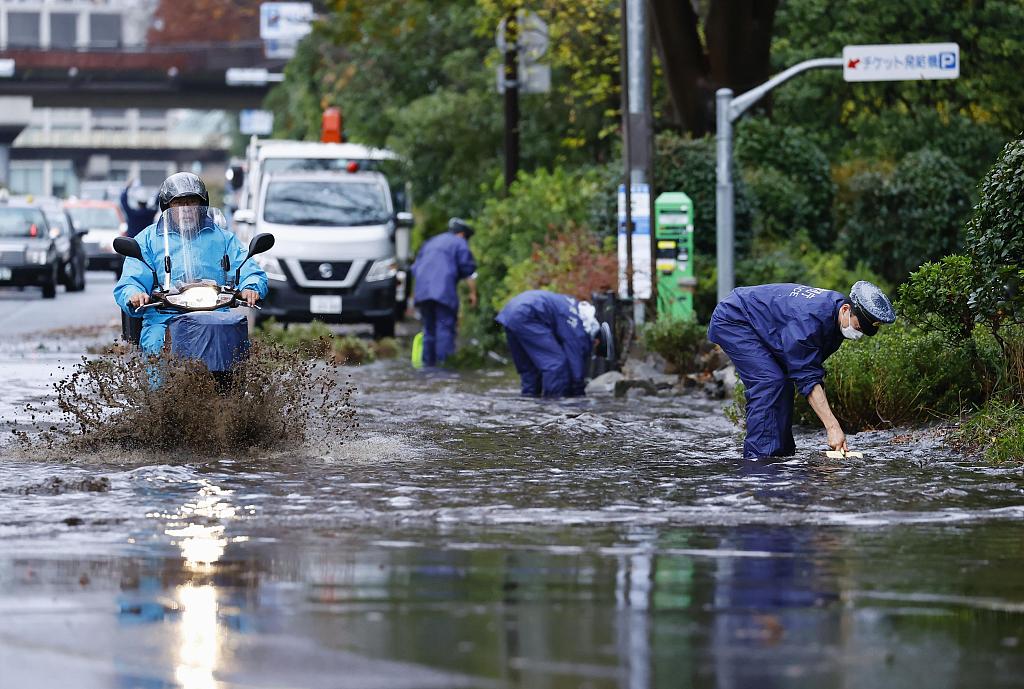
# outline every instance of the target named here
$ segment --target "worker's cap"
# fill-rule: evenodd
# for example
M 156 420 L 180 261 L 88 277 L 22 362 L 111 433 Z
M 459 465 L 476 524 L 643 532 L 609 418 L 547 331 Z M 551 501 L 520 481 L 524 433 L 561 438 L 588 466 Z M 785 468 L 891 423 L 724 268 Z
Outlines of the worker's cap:
M 460 218 L 456 217 L 451 217 L 448 222 L 448 231 L 454 234 L 463 233 L 466 239 L 468 239 L 474 234 L 474 230 L 467 222 Z
M 861 331 L 866 335 L 871 336 L 876 334 L 880 325 L 893 323 L 897 318 L 896 312 L 890 300 L 879 287 L 867 281 L 858 281 L 852 286 L 849 297 L 853 313 L 858 319 Z

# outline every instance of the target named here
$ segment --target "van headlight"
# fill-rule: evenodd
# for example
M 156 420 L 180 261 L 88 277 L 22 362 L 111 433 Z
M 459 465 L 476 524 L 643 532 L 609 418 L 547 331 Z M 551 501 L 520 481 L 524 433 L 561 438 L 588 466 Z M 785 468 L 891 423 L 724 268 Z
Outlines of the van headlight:
M 389 258 L 377 260 L 371 266 L 365 278 L 366 282 L 380 281 L 392 278 L 396 276 L 398 272 L 398 264 L 395 257 L 389 257 Z
M 49 253 L 48 249 L 31 249 L 26 251 L 26 262 L 33 264 L 43 264 L 48 263 Z
M 254 259 L 267 275 L 269 280 L 286 281 L 286 276 L 278 259 L 267 256 L 257 255 Z

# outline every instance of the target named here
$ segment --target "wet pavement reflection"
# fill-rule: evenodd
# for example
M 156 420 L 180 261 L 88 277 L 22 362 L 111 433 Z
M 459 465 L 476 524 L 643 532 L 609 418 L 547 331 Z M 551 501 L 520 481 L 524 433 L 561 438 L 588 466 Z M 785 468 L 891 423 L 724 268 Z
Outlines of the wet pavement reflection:
M 654 397 L 635 400 L 590 399 L 550 404 L 520 399 L 509 372 L 418 375 L 396 361 L 355 370 L 363 439 L 319 455 L 303 449 L 272 455 L 150 463 L 139 457 L 85 457 L 66 465 L 0 452 L 0 563 L 0 687 L 538 687 L 821 687 L 1018 686 L 1024 671 L 1024 561 L 1024 479 L 1020 468 L 990 466 L 950 452 L 930 435 L 908 441 L 880 431 L 852 438 L 867 459 L 836 462 L 822 457 L 823 433 L 798 434 L 799 456 L 769 464 L 740 461 L 737 432 L 721 414 L 721 403 L 698 397 Z M 32 490 L 56 476 L 69 485 L 91 475 L 110 479 L 109 492 Z

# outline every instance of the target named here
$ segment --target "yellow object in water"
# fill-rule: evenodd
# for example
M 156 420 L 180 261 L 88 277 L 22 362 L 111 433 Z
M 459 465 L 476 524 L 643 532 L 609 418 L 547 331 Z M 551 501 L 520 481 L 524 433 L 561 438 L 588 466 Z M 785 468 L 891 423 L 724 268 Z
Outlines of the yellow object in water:
M 423 367 L 423 360 L 422 356 L 423 352 L 423 332 L 421 331 L 414 336 L 412 344 L 411 363 L 414 369 L 419 369 Z
M 834 450 L 830 450 L 826 452 L 826 457 L 834 459 L 852 458 L 863 459 L 863 453 L 851 451 L 845 452 Z

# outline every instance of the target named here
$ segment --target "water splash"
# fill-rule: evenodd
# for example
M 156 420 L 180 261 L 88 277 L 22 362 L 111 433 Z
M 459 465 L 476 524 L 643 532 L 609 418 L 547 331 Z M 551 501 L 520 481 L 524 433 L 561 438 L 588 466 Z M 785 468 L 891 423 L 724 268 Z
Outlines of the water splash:
M 28 423 L 8 422 L 23 451 L 44 449 L 50 457 L 113 450 L 173 453 L 181 459 L 193 456 L 209 457 L 244 452 L 292 449 L 311 443 L 334 447 L 353 439 L 359 426 L 353 400 L 356 390 L 338 366 L 272 345 L 254 343 L 250 354 L 229 375 L 215 378 L 200 361 L 178 358 L 166 353 L 154 358 L 112 353 L 90 358 L 84 356 L 68 375 L 53 385 L 54 396 L 41 404 L 28 403 L 23 410 Z

